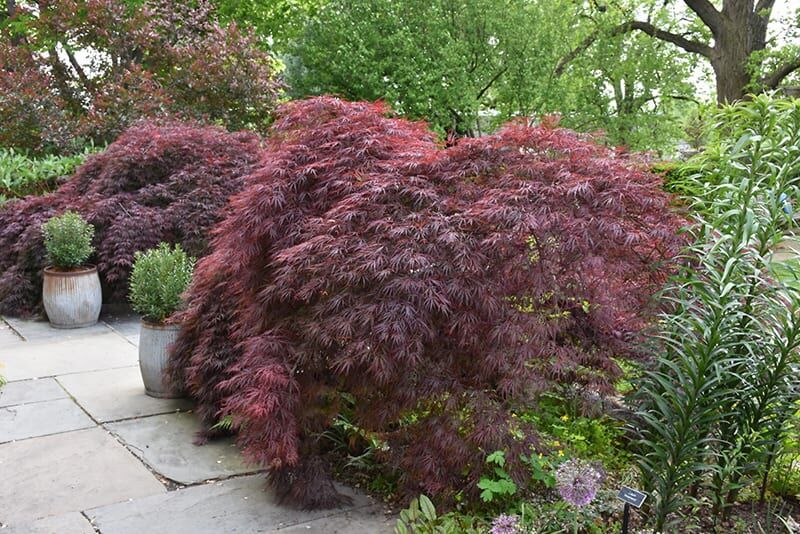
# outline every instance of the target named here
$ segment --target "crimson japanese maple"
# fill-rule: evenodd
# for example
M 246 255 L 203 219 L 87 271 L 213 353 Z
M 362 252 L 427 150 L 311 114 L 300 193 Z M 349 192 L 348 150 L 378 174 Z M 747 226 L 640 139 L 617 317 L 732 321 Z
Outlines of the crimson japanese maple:
M 125 297 L 135 252 L 155 246 L 162 241 L 180 243 L 189 254 L 199 256 L 205 254 L 210 228 L 221 219 L 221 211 L 231 195 L 242 187 L 244 179 L 263 153 L 258 135 L 250 133 L 231 134 L 218 127 L 200 127 L 177 123 L 162 125 L 143 123 L 128 130 L 104 152 L 91 156 L 64 185 L 54 192 L 43 196 L 10 201 L 0 208 L 0 312 L 10 314 L 27 314 L 38 310 L 41 300 L 41 272 L 45 263 L 40 225 L 50 217 L 67 210 L 79 211 L 95 228 L 95 260 L 105 286 L 104 295 L 111 299 Z
M 170 377 L 196 399 L 209 436 L 216 421 L 228 415 L 249 458 L 269 469 L 270 478 L 283 497 L 308 507 L 330 506 L 339 500 L 320 460 L 317 436 L 340 410 L 343 395 L 355 402 L 354 423 L 385 440 L 389 447 L 383 459 L 399 471 L 404 492 L 451 497 L 461 491 L 472 497 L 486 452 L 506 450 L 512 477 L 521 477 L 520 454 L 536 446 L 535 430 L 512 416 L 555 383 L 574 383 L 605 392 L 621 372 L 615 360 L 639 356 L 628 339 L 649 320 L 648 297 L 663 281 L 681 241 L 675 234 L 682 221 L 669 210 L 670 198 L 633 157 L 607 149 L 574 132 L 552 127 L 511 124 L 492 136 L 462 140 L 446 149 L 437 144 L 425 125 L 391 118 L 383 104 L 351 103 L 325 97 L 286 104 L 274 126 L 267 157 L 231 202 L 229 216 L 216 228 L 211 253 L 198 263 L 182 330 L 172 355 Z

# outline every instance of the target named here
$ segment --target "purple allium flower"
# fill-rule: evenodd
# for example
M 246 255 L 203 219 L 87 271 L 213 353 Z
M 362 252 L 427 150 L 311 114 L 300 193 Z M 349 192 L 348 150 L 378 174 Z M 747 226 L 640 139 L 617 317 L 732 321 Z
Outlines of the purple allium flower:
M 556 472 L 556 480 L 559 493 L 564 500 L 577 507 L 583 507 L 590 503 L 595 497 L 605 478 L 603 471 L 589 463 L 576 459 L 572 459 L 560 465 Z
M 516 515 L 510 515 L 502 514 L 493 520 L 490 534 L 520 534 L 519 519 Z

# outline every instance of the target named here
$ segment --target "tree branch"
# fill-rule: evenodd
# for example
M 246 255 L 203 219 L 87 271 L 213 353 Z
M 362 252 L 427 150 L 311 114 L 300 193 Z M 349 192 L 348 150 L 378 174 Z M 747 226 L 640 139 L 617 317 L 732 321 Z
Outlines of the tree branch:
M 770 74 L 763 78 L 762 79 L 762 83 L 766 88 L 775 89 L 788 75 L 797 70 L 800 69 L 800 55 L 794 59 L 782 65 Z
M 634 30 L 638 30 L 658 39 L 670 42 L 690 52 L 710 58 L 712 53 L 712 48 L 707 45 L 657 28 L 648 22 L 640 21 L 631 21 L 611 28 L 609 32 L 594 31 L 589 35 L 571 51 L 559 60 L 554 72 L 555 76 L 561 76 L 570 62 L 587 49 L 603 34 L 610 37 L 626 33 Z
M 712 54 L 712 48 L 706 44 L 688 39 L 680 35 L 659 29 L 648 22 L 640 21 L 632 21 L 630 24 L 631 29 L 638 30 L 658 39 L 674 44 L 683 49 L 689 52 L 694 53 L 710 58 Z
M 68 46 L 62 44 L 64 50 L 68 58 L 69 62 L 75 71 L 83 86 L 85 90 L 91 92 L 91 82 L 86 75 L 84 71 L 76 59 L 73 53 L 66 47 Z
M 79 100 L 75 95 L 70 85 L 72 78 L 64 64 L 60 60 L 56 49 L 53 45 L 48 51 L 48 60 L 56 87 L 60 96 L 74 109 L 81 109 L 81 105 Z
M 684 0 L 687 6 L 698 15 L 698 16 L 709 29 L 716 35 L 720 30 L 722 23 L 721 13 L 717 10 L 709 0 Z
M 775 3 L 775 0 L 760 0 L 756 6 L 755 12 L 757 16 L 761 11 L 766 10 L 771 10 Z
M 556 66 L 554 73 L 556 77 L 561 76 L 566 68 L 566 66 L 591 46 L 600 35 L 600 30 L 595 30 L 584 39 L 581 43 L 560 59 Z M 615 30 L 623 28 L 619 26 L 613 30 L 611 35 L 615 35 L 624 31 L 615 32 Z
M 489 88 L 508 70 L 507 66 L 500 70 L 497 74 L 493 76 L 485 86 L 481 89 L 477 95 L 476 100 L 480 100 Z

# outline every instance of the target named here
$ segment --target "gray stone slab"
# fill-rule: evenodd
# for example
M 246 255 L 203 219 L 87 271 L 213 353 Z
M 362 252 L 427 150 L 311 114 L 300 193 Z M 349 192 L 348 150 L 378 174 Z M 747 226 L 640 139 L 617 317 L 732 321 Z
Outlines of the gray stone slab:
M 165 487 L 127 450 L 102 428 L 95 428 L 59 434 L 0 445 L 0 497 L 2 521 L 11 524 L 34 521 L 42 518 L 106 505 L 127 500 L 166 492 Z
M 24 342 L 24 339 L 15 332 L 10 327 L 4 320 L 0 319 L 0 348 L 3 347 L 14 346 Z
M 36 521 L 5 525 L 2 530 L 3 534 L 95 534 L 95 530 L 87 519 L 81 514 L 76 512 L 44 518 Z
M 102 534 L 171 534 L 208 533 L 245 534 L 271 532 L 290 526 L 341 514 L 343 510 L 303 511 L 278 505 L 273 494 L 265 489 L 265 478 L 257 475 L 190 487 L 166 494 L 98 508 L 85 512 Z M 369 507 L 371 503 L 364 495 L 355 495 L 355 507 Z
M 70 398 L 11 406 L 0 408 L 0 443 L 93 427 L 95 424 Z
M 348 511 L 336 515 L 269 531 L 284 534 L 392 534 L 397 518 L 387 517 L 378 507 Z
M 56 378 L 75 400 L 97 421 L 105 422 L 190 409 L 192 405 L 187 399 L 158 399 L 146 395 L 139 368 L 139 366 L 66 375 Z
M 44 379 L 37 379 L 11 382 L 0 388 L 0 407 L 4 407 L 9 406 L 54 400 L 58 399 L 67 398 L 67 394 L 61 386 L 52 378 L 46 378 Z
M 140 326 L 140 316 L 131 311 L 129 308 L 117 306 L 105 308 L 101 316 L 101 320 L 111 328 L 134 344 L 138 345 Z
M 39 377 L 46 377 L 81 372 L 138 365 L 137 348 L 114 332 L 90 335 L 44 343 L 25 343 L 18 347 L 0 349 L 0 363 L 4 364 L 3 373 L 9 381 L 20 380 Z
M 214 440 L 202 446 L 195 446 L 193 442 L 200 427 L 195 415 L 183 412 L 112 423 L 105 426 L 116 435 L 140 458 L 157 473 L 180 484 L 194 484 L 208 480 L 255 472 L 257 468 L 244 463 L 242 456 L 231 440 Z
M 101 322 L 91 326 L 77 329 L 57 329 L 52 327 L 48 321 L 40 319 L 23 319 L 5 316 L 4 319 L 10 325 L 13 330 L 27 341 L 34 342 L 73 339 L 91 334 L 108 333 L 110 330 L 108 326 Z

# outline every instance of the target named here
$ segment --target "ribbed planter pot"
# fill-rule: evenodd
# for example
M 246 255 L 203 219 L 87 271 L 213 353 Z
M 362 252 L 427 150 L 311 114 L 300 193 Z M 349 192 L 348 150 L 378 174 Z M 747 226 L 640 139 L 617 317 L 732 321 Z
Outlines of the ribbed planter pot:
M 43 302 L 46 313 L 51 326 L 64 329 L 86 327 L 97 323 L 102 305 L 102 293 L 100 281 L 96 267 L 92 266 L 70 271 L 61 271 L 51 267 L 44 268 L 43 277 Z
M 159 398 L 177 398 L 181 395 L 173 391 L 167 386 L 164 377 L 164 372 L 167 366 L 169 354 L 169 347 L 177 338 L 180 325 L 170 324 L 155 324 L 142 320 L 140 329 L 139 348 L 139 364 L 147 395 Z

